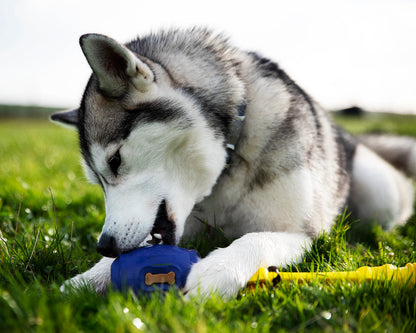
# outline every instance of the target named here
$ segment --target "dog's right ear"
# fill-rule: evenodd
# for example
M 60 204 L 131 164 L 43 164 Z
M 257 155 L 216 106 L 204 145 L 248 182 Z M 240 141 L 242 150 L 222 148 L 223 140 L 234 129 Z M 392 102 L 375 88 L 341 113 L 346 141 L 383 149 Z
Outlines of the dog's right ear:
M 103 35 L 97 34 L 87 34 L 80 37 L 80 44 L 90 66 L 98 78 L 99 86 L 103 93 L 111 97 L 119 97 L 128 91 L 130 83 L 137 89 L 142 92 L 146 92 L 154 81 L 154 74 L 147 64 L 141 60 L 130 50 L 124 45 L 119 43 L 113 39 Z
M 51 115 L 50 118 L 53 122 L 54 121 L 67 125 L 78 127 L 78 115 L 79 109 L 72 109 L 74 110 L 69 110 L 57 112 Z

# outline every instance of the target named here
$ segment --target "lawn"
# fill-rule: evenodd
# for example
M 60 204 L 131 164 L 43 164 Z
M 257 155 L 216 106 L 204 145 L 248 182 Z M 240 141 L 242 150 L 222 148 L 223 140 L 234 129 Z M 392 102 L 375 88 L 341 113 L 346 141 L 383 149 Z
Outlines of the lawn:
M 100 230 L 104 216 L 103 195 L 98 187 L 87 183 L 82 171 L 76 133 L 43 120 L 0 119 L 0 230 L 6 242 L 0 242 L 0 332 L 136 332 L 140 330 L 154 332 L 176 332 L 315 331 L 370 332 L 375 331 L 412 332 L 416 331 L 416 289 L 389 281 L 359 283 L 327 283 L 316 281 L 309 283 L 282 282 L 275 289 L 259 290 L 256 294 L 242 292 L 236 299 L 226 302 L 214 295 L 205 301 L 197 298 L 186 301 L 180 293 L 172 291 L 163 296 L 155 294 L 150 297 L 137 296 L 131 293 L 110 292 L 103 296 L 86 289 L 76 293 L 62 294 L 58 286 L 66 279 L 91 267 L 99 258 L 95 251 L 96 238 Z M 355 222 L 341 216 L 331 234 L 322 234 L 314 243 L 312 250 L 306 254 L 303 263 L 289 267 L 294 270 L 314 271 L 352 270 L 364 265 L 374 266 L 389 263 L 402 266 L 408 262 L 416 262 L 416 215 L 406 225 L 387 233 L 374 226 L 365 234 L 365 241 L 358 241 L 348 228 Z M 384 131 L 416 136 L 416 117 L 404 116 L 368 115 L 361 118 L 336 117 L 337 121 L 354 133 Z M 184 246 L 197 248 L 201 255 L 218 246 L 223 246 L 227 242 L 218 231 L 209 240 L 199 239 Z

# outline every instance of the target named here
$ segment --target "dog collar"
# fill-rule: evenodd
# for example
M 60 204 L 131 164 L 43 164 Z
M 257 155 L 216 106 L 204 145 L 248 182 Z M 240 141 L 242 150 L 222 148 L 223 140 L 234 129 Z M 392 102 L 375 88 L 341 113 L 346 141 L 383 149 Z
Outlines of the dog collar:
M 228 168 L 230 164 L 232 155 L 234 152 L 241 135 L 242 129 L 244 124 L 245 114 L 246 109 L 247 105 L 244 100 L 240 105 L 237 110 L 237 115 L 234 116 L 230 126 L 230 131 L 226 141 L 227 156 L 226 163 L 226 168 Z

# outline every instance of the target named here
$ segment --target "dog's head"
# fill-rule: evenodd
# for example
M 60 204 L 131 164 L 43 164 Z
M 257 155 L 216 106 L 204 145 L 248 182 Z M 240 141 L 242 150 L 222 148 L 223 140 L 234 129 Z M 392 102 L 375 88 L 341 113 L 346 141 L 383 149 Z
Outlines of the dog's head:
M 82 49 L 93 72 L 87 86 L 79 109 L 58 113 L 52 116 L 53 120 L 77 126 L 86 173 L 90 180 L 101 185 L 105 195 L 106 218 L 97 246 L 98 251 L 103 255 L 113 257 L 136 248 L 142 243 L 153 237 L 154 242 L 161 238 L 164 244 L 177 244 L 183 232 L 185 222 L 195 204 L 210 193 L 224 167 L 226 156 L 223 138 L 210 128 L 201 111 L 197 100 L 176 85 L 170 74 L 159 64 L 144 57 L 112 39 L 102 35 L 90 34 L 81 37 L 80 41 Z

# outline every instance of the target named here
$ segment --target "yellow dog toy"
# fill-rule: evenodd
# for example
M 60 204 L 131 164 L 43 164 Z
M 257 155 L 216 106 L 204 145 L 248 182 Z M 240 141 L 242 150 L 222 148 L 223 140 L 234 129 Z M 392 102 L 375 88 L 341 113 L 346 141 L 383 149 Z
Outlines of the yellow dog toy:
M 311 273 L 305 272 L 278 272 L 276 268 L 270 267 L 268 269 L 261 267 L 248 282 L 246 288 L 250 290 L 254 289 L 258 286 L 276 285 L 279 281 L 290 281 L 307 282 L 313 280 L 323 280 L 327 282 L 330 281 L 341 280 L 357 282 L 375 280 L 393 280 L 402 283 L 407 283 L 413 286 L 416 282 L 416 263 L 407 263 L 405 267 L 398 268 L 394 265 L 388 264 L 376 267 L 361 267 L 355 271 L 337 272 L 317 272 Z

